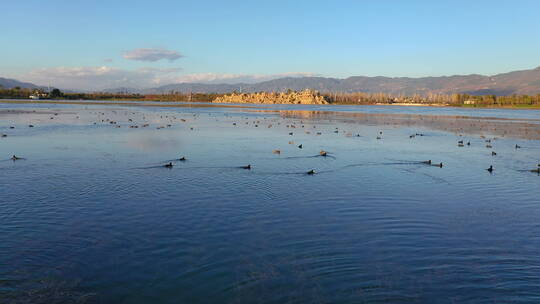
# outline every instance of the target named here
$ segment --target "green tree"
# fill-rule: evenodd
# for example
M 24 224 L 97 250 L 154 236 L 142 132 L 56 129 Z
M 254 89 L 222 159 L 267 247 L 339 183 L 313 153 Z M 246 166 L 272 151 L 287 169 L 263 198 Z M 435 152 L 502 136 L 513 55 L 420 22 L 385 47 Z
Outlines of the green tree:
M 52 90 L 49 95 L 50 95 L 51 98 L 55 98 L 62 97 L 63 95 L 63 93 L 58 89 L 56 88 Z

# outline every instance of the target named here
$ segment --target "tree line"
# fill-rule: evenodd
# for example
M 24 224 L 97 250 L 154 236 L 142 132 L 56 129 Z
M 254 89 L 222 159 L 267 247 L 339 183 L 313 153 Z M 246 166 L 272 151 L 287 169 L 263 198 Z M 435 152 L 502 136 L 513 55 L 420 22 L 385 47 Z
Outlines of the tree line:
M 429 94 L 423 95 L 417 94 L 409 96 L 384 93 L 372 93 L 358 92 L 348 93 L 338 92 L 332 93 L 330 92 L 320 93 L 331 104 L 369 105 L 374 104 L 397 104 L 401 103 L 414 104 L 432 104 L 479 107 L 486 106 L 540 106 L 540 94 L 534 95 L 518 95 L 516 94 L 507 96 L 487 95 L 453 94 Z M 160 101 L 171 102 L 180 101 L 187 102 L 191 101 L 196 102 L 210 102 L 217 98 L 229 94 L 209 93 L 182 93 L 173 91 L 163 94 L 110 93 L 103 92 L 85 93 L 66 93 L 62 92 L 58 89 L 54 89 L 47 93 L 42 89 L 33 89 L 16 87 L 14 88 L 4 88 L 0 86 L 0 98 L 9 99 L 28 99 L 32 95 L 38 93 L 51 99 L 80 100 L 117 100 Z

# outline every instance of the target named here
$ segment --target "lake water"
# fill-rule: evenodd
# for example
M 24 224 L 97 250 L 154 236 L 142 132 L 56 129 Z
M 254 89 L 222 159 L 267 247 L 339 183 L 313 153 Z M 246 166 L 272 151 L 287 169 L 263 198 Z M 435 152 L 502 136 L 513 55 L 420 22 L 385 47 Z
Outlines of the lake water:
M 151 107 L 124 105 L 0 104 L 0 142 L 0 303 L 540 303 L 540 176 L 532 171 L 540 162 L 540 111 L 374 106 L 306 106 L 200 107 L 197 103 L 178 107 Z M 442 168 L 421 162 L 443 163 Z M 329 152 L 327 157 L 319 156 L 321 150 Z M 172 161 L 174 168 L 162 167 Z M 12 162 L 11 155 L 23 158 Z M 250 164 L 251 170 L 241 168 Z

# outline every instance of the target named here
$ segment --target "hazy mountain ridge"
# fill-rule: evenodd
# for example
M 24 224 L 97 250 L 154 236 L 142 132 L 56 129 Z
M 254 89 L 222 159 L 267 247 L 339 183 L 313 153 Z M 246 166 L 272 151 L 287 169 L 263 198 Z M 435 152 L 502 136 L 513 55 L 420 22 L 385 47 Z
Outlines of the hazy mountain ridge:
M 32 88 L 30 89 L 42 87 L 28 82 L 23 82 L 13 79 L 0 77 L 0 87 L 9 89 L 17 87 L 24 88 Z
M 320 77 L 304 77 L 298 78 L 290 77 L 271 80 L 253 84 L 214 84 L 188 83 L 172 84 L 151 89 L 141 90 L 142 93 L 167 93 L 173 91 L 185 93 L 191 92 L 206 93 L 225 93 L 234 91 L 251 92 L 258 92 L 262 91 L 271 92 L 281 92 L 289 89 L 294 90 L 313 89 L 323 92 L 360 92 L 377 93 L 381 92 L 399 95 L 428 94 L 442 94 L 465 93 L 476 95 L 484 95 L 488 94 L 499 95 L 524 94 L 532 95 L 540 93 L 540 67 L 532 70 L 517 71 L 489 76 L 475 74 L 433 77 L 412 78 L 408 77 L 380 77 L 354 76 L 343 79 Z
M 477 75 L 479 74 L 416 78 L 404 77 L 389 77 L 379 76 L 375 77 L 359 76 L 354 76 L 343 79 L 322 77 L 291 77 L 281 78 L 255 83 L 222 84 L 196 83 L 186 83 L 170 84 L 154 88 L 140 89 L 123 87 L 104 90 L 102 92 L 119 93 L 161 94 L 173 92 L 188 93 L 229 93 L 234 91 L 241 92 L 281 92 L 289 90 L 299 91 L 306 89 L 313 89 L 323 92 L 352 92 L 385 93 L 398 95 L 431 94 L 444 94 L 465 93 L 475 95 L 485 95 L 489 94 L 498 95 L 524 94 L 531 95 L 540 94 L 540 67 L 534 69 L 509 72 L 491 76 Z M 42 87 L 34 84 L 6 78 L 0 78 L 0 84 L 5 88 L 12 88 L 18 86 L 24 88 L 37 88 Z

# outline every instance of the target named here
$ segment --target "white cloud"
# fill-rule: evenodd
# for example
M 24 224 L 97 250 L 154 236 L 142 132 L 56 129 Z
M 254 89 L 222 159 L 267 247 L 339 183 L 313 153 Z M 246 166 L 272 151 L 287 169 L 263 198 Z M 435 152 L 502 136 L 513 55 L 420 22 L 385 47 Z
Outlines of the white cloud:
M 269 74 L 229 74 L 207 73 L 203 73 L 182 75 L 176 78 L 174 82 L 177 83 L 185 82 L 192 83 L 226 83 L 230 84 L 239 83 L 254 83 L 266 81 L 278 78 L 289 77 L 311 77 L 320 75 L 315 73 L 299 72 L 289 72 L 291 73 Z
M 155 62 L 160 60 L 165 59 L 170 61 L 174 61 L 184 56 L 176 51 L 169 50 L 165 49 L 153 48 L 140 48 L 128 51 L 123 54 L 123 58 L 130 60 Z
M 40 85 L 49 85 L 63 89 L 82 90 L 86 91 L 99 90 L 123 87 L 136 88 L 150 88 L 175 83 L 254 83 L 284 77 L 296 77 L 317 76 L 317 74 L 311 73 L 292 73 L 270 74 L 223 74 L 213 73 L 181 74 L 182 68 L 161 68 L 147 67 L 131 70 L 105 66 L 99 67 L 57 67 L 36 69 L 18 78 Z
M 45 68 L 33 70 L 23 77 L 31 82 L 45 85 L 49 84 L 53 86 L 65 89 L 92 90 L 100 90 L 109 88 L 126 87 L 140 88 L 157 86 L 165 83 L 160 82 L 171 78 L 171 75 L 177 76 L 181 69 L 177 68 L 169 68 L 165 69 L 153 68 L 141 68 L 133 70 L 129 70 L 111 67 L 102 66 L 100 67 L 61 67 Z

